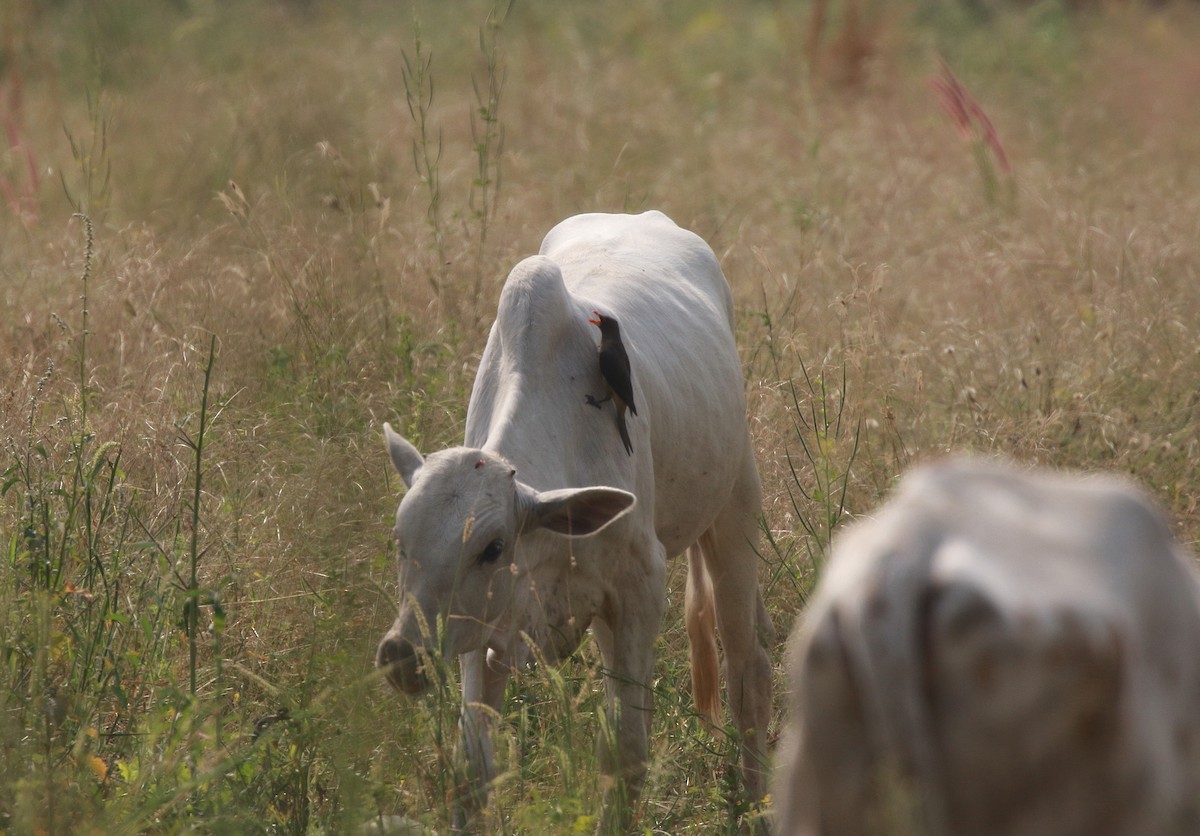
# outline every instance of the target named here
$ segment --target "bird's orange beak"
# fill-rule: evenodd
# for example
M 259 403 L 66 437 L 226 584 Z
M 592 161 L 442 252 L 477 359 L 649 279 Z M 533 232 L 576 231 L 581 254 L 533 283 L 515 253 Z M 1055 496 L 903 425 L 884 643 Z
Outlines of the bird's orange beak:
M 601 316 L 598 311 L 593 310 L 594 319 L 589 318 L 588 322 L 597 326 L 600 326 L 601 324 L 600 320 Z

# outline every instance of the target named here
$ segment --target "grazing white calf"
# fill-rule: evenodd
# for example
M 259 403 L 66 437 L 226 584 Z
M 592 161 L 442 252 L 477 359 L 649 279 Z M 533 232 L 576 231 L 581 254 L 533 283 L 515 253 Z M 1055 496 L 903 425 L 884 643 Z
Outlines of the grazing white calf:
M 605 662 L 609 718 L 616 746 L 601 746 L 602 767 L 618 779 L 605 804 L 604 828 L 623 827 L 644 781 L 652 703 L 653 648 L 665 604 L 666 559 L 688 550 L 690 564 L 687 606 L 695 699 L 709 717 L 719 712 L 713 613 L 723 642 L 731 713 L 743 740 L 743 776 L 751 798 L 762 797 L 765 736 L 771 708 L 770 664 L 762 643 L 771 633 L 755 577 L 760 487 L 745 412 L 742 373 L 732 331 L 732 296 L 710 247 L 657 211 L 638 215 L 580 215 L 560 223 L 546 236 L 539 255 L 520 261 L 507 278 L 468 406 L 465 445 L 424 456 L 385 425 L 391 458 L 408 488 L 395 516 L 401 595 L 397 621 L 379 645 L 377 663 L 401 691 L 416 693 L 428 686 L 420 654 L 440 631 L 440 653 L 460 658 L 464 706 L 461 727 L 472 783 L 465 806 L 482 804 L 493 773 L 491 730 L 510 671 L 528 659 L 527 634 L 552 661 L 573 651 L 590 625 Z M 637 415 L 628 419 L 633 454 L 627 454 L 610 411 L 589 406 L 586 398 L 604 394 L 593 310 L 619 320 L 633 373 Z
M 776 770 L 777 819 L 784 834 L 926 833 L 932 836 L 1025 836 L 1177 834 L 1200 833 L 1200 596 L 1193 568 L 1151 501 L 1121 480 L 1024 472 L 994 464 L 961 459 L 927 467 L 905 477 L 895 497 L 872 519 L 859 524 L 842 536 L 791 646 L 791 720 Z

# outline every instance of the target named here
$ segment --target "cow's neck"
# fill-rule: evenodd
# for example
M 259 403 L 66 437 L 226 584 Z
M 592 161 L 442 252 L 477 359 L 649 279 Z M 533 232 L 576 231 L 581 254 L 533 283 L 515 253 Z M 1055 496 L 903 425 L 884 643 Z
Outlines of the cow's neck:
M 539 490 L 584 486 L 574 461 L 577 453 L 569 449 L 566 432 L 552 420 L 537 420 L 545 412 L 537 409 L 534 399 L 512 395 L 502 400 L 485 438 L 479 446 L 486 451 L 498 455 L 513 465 L 517 472 L 517 478 L 526 484 Z

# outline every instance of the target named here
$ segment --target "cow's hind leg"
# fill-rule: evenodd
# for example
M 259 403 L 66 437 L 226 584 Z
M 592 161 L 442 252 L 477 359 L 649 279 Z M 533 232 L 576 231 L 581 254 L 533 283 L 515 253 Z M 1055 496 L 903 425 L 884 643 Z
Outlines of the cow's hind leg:
M 761 597 L 757 574 L 758 515 L 761 508 L 761 493 L 752 458 L 725 507 L 699 542 L 712 581 L 718 628 L 724 652 L 727 689 L 731 715 L 741 737 L 742 771 L 746 790 L 750 800 L 761 800 L 765 794 L 767 765 L 766 742 L 771 711 L 771 665 L 764 645 L 774 634 Z

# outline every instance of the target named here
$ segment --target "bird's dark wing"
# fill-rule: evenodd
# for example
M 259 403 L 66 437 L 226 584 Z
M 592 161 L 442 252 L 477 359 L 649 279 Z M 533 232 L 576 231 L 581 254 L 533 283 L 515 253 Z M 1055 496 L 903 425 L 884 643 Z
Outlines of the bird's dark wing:
M 632 379 L 630 364 L 627 354 L 620 343 L 610 344 L 603 347 L 599 354 L 599 364 L 602 375 L 615 395 L 623 401 L 636 416 L 637 411 L 634 405 Z

